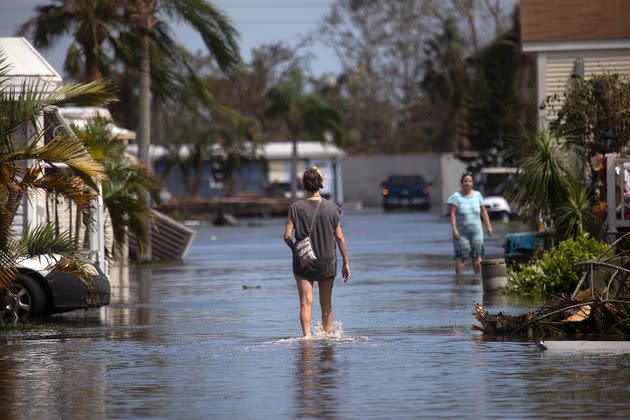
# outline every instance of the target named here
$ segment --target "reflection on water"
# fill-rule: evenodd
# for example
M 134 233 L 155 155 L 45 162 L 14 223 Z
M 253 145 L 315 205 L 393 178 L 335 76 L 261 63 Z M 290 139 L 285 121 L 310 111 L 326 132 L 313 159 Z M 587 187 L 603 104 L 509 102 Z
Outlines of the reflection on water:
M 478 279 L 454 279 L 448 220 L 437 213 L 384 214 L 374 210 L 345 213 L 344 230 L 352 259 L 353 275 L 350 283 L 339 282 L 334 291 L 335 334 L 305 340 L 300 337 L 299 310 L 287 249 L 280 239 L 284 220 L 268 218 L 253 227 L 220 228 L 200 227 L 186 262 L 132 269 L 128 275 L 112 281 L 113 298 L 110 307 L 58 316 L 30 332 L 0 334 L 0 418 L 15 419 L 46 418 L 435 418 L 530 418 L 630 416 L 629 355 L 550 355 L 527 342 L 492 340 L 470 331 L 474 301 L 499 310 L 521 311 L 528 305 L 504 295 L 484 293 Z M 498 225 L 486 248 L 491 257 L 501 254 L 501 238 L 513 227 Z M 244 289 L 242 285 L 260 285 L 254 289 Z M 312 318 L 320 318 L 316 304 Z
M 479 277 L 469 276 L 471 277 L 463 276 L 457 276 L 457 274 L 454 278 L 454 284 L 459 285 L 477 285 L 481 284 L 481 281 Z
M 494 307 L 499 308 L 505 308 L 508 304 L 510 300 L 508 295 L 502 291 L 484 291 L 483 296 L 482 303 L 486 309 Z
M 337 406 L 336 395 L 338 391 L 338 375 L 334 352 L 334 344 L 325 340 L 315 343 L 311 340 L 303 340 L 298 351 L 299 355 L 296 359 L 296 367 L 295 405 L 298 417 L 329 418 L 335 418 Z

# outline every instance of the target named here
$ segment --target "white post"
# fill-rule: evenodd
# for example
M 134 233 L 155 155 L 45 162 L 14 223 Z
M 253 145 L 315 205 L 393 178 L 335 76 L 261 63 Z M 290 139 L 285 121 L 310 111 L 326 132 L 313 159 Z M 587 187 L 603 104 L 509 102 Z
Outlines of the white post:
M 27 225 L 32 229 L 36 228 L 41 223 L 46 220 L 39 220 L 43 217 L 38 212 L 38 205 L 42 200 L 46 200 L 45 196 L 38 194 L 31 198 L 30 198 L 25 194 L 22 201 L 23 211 L 23 227 L 22 232 L 24 231 Z M 37 142 L 37 146 L 43 146 L 43 136 L 38 136 L 37 131 L 42 129 L 44 122 L 44 117 L 42 113 L 36 117 L 38 118 L 34 126 L 32 123 L 27 123 L 24 144 L 33 141 Z M 33 167 L 35 164 L 35 160 L 30 159 L 26 163 L 27 167 Z
M 104 207 L 102 193 L 102 186 L 99 182 L 98 186 L 97 209 L 97 217 L 98 241 L 97 239 L 98 247 L 98 260 L 99 266 L 102 271 L 106 276 L 108 271 L 107 262 L 105 256 L 105 232 Z
M 547 125 L 547 109 L 540 109 L 540 106 L 546 98 L 546 83 L 547 73 L 546 69 L 547 59 L 545 52 L 538 52 L 536 55 L 536 61 L 537 93 L 536 97 L 537 117 L 537 126 L 538 132 L 542 131 Z
M 607 195 L 608 219 L 608 229 L 606 237 L 608 242 L 612 242 L 616 236 L 617 232 L 616 219 L 616 210 L 615 189 L 616 185 L 615 178 L 615 157 L 611 154 L 606 154 L 606 167 L 607 175 L 606 173 Z M 621 193 L 623 197 L 623 187 Z M 620 171 L 624 171 L 622 167 Z M 623 207 L 622 209 L 622 216 L 623 214 Z

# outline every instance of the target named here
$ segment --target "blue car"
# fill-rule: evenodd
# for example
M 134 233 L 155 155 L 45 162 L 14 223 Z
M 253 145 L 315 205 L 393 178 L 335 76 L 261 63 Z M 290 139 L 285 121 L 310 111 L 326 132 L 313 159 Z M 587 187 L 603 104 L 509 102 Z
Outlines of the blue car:
M 391 175 L 386 180 L 381 183 L 381 188 L 383 208 L 386 212 L 396 208 L 416 208 L 424 210 L 429 210 L 431 206 L 430 199 L 430 188 L 431 184 L 425 180 L 423 176 L 416 174 L 405 175 L 401 174 L 399 175 Z

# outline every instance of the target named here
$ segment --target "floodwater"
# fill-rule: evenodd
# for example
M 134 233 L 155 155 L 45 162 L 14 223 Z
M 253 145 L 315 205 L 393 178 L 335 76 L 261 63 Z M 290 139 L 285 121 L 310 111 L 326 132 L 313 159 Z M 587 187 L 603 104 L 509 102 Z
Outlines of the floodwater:
M 114 286 L 114 302 L 110 307 L 53 318 L 53 324 L 31 333 L 0 336 L 0 419 L 60 418 L 235 419 L 314 418 L 577 418 L 630 417 L 630 355 L 575 353 L 546 354 L 527 341 L 490 341 L 470 329 L 474 302 L 481 301 L 492 311 L 518 312 L 527 309 L 506 296 L 484 296 L 478 280 L 454 278 L 449 222 L 437 212 L 384 214 L 374 209 L 345 211 L 343 225 L 351 256 L 351 282 L 336 281 L 334 293 L 335 334 L 324 337 L 318 332 L 312 340 L 299 339 L 298 300 L 289 264 L 289 252 L 281 238 L 284 219 L 253 219 L 245 227 L 201 227 L 185 262 L 131 271 L 130 279 Z M 496 236 L 487 241 L 487 257 L 501 256 L 501 240 L 508 230 L 520 227 L 495 224 Z M 314 320 L 321 316 L 316 304 Z

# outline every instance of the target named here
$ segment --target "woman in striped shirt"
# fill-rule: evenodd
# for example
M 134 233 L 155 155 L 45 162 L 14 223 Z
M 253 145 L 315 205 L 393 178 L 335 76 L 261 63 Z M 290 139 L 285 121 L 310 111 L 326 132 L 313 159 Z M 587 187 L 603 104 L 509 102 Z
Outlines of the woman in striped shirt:
M 484 250 L 484 236 L 482 226 L 482 218 L 489 236 L 493 233 L 488 214 L 485 208 L 482 204 L 483 198 L 479 192 L 473 189 L 473 174 L 465 173 L 461 178 L 461 191 L 456 192 L 450 196 L 447 202 L 449 209 L 449 215 L 452 231 L 456 264 L 456 275 L 463 275 L 466 258 L 471 257 L 475 276 L 480 276 L 481 266 L 481 260 Z

